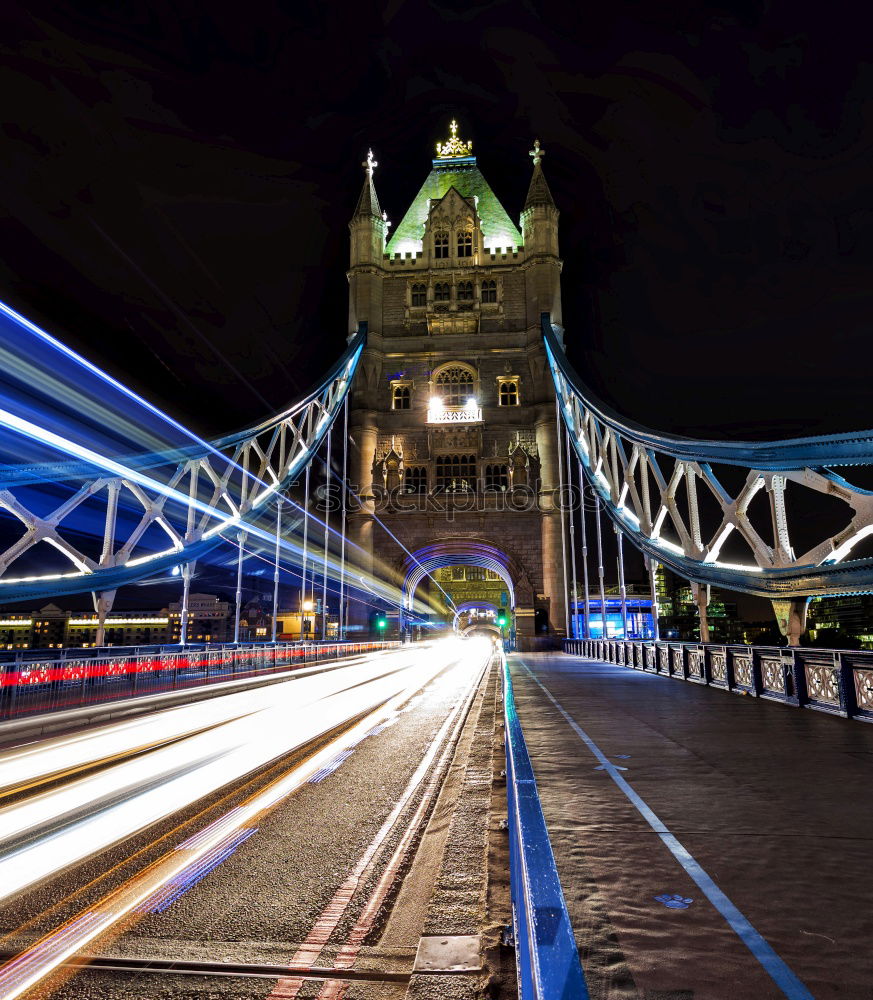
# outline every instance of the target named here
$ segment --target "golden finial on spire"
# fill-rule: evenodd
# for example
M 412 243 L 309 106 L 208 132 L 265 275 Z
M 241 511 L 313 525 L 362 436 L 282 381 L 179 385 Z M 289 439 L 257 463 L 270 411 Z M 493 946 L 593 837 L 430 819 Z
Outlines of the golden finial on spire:
M 529 155 L 533 158 L 533 162 L 535 167 L 540 165 L 541 161 L 545 154 L 545 150 L 540 147 L 540 142 L 537 138 L 534 143 L 534 150 L 529 151 Z
M 378 164 L 374 159 L 372 149 L 368 149 L 367 159 L 360 164 L 365 168 L 368 178 L 372 178 L 373 173 Z
M 472 151 L 472 142 L 463 142 L 457 138 L 457 132 L 458 126 L 456 120 L 453 119 L 450 124 L 451 137 L 445 143 L 436 143 L 436 150 L 438 158 L 445 159 L 464 157 L 470 156 Z

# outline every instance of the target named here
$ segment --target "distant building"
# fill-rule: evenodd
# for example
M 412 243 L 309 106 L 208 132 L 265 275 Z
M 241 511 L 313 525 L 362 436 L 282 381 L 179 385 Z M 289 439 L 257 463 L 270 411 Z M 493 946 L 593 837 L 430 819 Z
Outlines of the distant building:
M 212 594 L 190 593 L 188 603 L 188 619 L 187 642 L 227 642 L 233 640 L 235 612 L 234 605 Z M 171 603 L 168 608 L 171 631 L 171 642 L 179 642 L 181 635 L 181 601 Z
M 693 597 L 690 585 L 660 566 L 656 575 L 660 635 L 662 639 L 673 639 L 687 641 L 700 641 L 700 622 L 697 606 Z M 745 643 L 744 630 L 746 625 L 739 620 L 736 603 L 726 598 L 727 594 L 712 587 L 707 612 L 711 643 Z
M 834 644 L 842 646 L 847 636 L 854 638 L 860 648 L 873 649 L 873 595 L 863 594 L 818 598 L 814 598 L 809 604 L 807 621 L 809 640 L 820 646 L 829 646 L 828 635 L 834 635 Z M 841 633 L 840 640 L 836 638 L 837 633 Z
M 53 604 L 49 604 L 38 610 L 21 614 L 0 614 L 0 647 L 9 650 L 83 648 L 92 648 L 96 645 L 98 618 L 96 613 L 64 610 Z M 161 611 L 138 611 L 116 612 L 108 615 L 105 622 L 104 646 L 129 646 L 166 644 L 170 641 L 170 618 L 165 608 Z
M 627 632 L 625 636 L 621 600 L 619 596 L 606 596 L 606 638 L 653 639 L 654 635 L 651 596 L 634 595 L 628 594 L 626 598 Z M 590 632 L 585 630 L 585 609 L 584 598 L 580 596 L 576 604 L 575 627 L 573 634 L 597 639 L 604 638 L 603 616 L 601 610 L 601 601 L 599 596 L 589 598 Z

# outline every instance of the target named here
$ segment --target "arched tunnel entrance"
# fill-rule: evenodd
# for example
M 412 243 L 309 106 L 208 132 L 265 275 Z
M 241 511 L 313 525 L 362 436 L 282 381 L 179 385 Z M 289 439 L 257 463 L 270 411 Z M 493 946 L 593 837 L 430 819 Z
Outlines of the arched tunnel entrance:
M 462 634 L 469 634 L 476 631 L 513 640 L 520 634 L 534 633 L 534 613 L 530 582 L 527 574 L 516 558 L 484 540 L 455 538 L 424 546 L 411 553 L 404 565 L 403 603 L 406 610 L 411 608 L 419 587 L 428 588 L 431 605 L 445 607 L 444 617 L 439 624 Z

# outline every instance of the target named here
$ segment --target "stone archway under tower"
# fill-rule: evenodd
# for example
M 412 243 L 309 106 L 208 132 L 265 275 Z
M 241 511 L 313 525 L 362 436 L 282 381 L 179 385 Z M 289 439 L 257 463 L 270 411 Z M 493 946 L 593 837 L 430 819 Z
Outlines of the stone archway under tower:
M 461 634 L 466 637 L 471 637 L 480 635 L 499 639 L 503 637 L 500 627 L 496 625 L 482 622 L 476 622 L 461 630 Z
M 477 567 L 494 572 L 506 585 L 516 640 L 519 649 L 533 649 L 538 645 L 535 634 L 536 597 L 528 571 L 517 555 L 480 537 L 471 536 L 445 539 L 422 546 L 410 553 L 403 563 L 403 607 L 411 609 L 418 586 L 438 569 L 456 566 Z

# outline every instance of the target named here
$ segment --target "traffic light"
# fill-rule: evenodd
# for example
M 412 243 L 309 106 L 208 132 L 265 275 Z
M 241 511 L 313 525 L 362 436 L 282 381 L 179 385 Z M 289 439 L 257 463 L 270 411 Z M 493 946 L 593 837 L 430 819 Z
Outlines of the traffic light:
M 380 615 L 377 619 L 376 623 L 378 630 L 384 630 L 388 625 L 387 619 L 384 615 Z
M 497 615 L 497 624 L 502 627 L 506 625 L 507 621 L 506 614 L 502 612 Z

